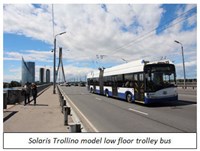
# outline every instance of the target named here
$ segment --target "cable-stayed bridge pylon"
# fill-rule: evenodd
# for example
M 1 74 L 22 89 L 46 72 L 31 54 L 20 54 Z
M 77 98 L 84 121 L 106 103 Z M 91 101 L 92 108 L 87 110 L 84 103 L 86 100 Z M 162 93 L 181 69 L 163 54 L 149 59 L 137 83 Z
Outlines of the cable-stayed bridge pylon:
M 66 82 L 65 77 L 64 69 L 62 59 L 62 47 L 60 47 L 59 50 L 59 60 L 58 67 L 56 73 L 56 80 L 57 82 L 57 78 L 60 67 L 61 67 L 63 77 L 64 81 L 65 82 Z

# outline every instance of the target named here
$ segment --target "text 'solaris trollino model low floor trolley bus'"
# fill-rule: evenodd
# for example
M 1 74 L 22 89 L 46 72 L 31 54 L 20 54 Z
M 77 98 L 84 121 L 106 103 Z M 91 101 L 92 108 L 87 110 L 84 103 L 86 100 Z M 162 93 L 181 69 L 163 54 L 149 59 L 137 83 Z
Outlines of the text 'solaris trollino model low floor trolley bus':
M 162 61 L 151 62 L 142 60 L 137 60 L 139 61 L 134 61 L 120 65 L 105 69 L 99 68 L 99 70 L 92 72 L 87 75 L 87 85 L 88 89 L 91 93 L 95 93 L 104 95 L 108 97 L 112 97 L 119 98 L 125 100 L 129 102 L 137 102 L 141 103 L 146 104 L 162 101 L 170 100 L 178 100 L 178 96 L 176 82 L 176 73 L 174 64 L 168 60 Z

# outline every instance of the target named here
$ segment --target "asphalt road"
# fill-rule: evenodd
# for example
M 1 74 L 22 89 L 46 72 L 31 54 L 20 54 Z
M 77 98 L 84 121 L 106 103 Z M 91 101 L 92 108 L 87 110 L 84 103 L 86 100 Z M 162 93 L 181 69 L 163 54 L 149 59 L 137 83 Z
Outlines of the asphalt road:
M 142 132 L 179 132 L 197 132 L 197 98 L 195 90 L 185 90 L 179 89 L 179 101 L 175 102 L 164 102 L 157 104 L 145 106 L 146 105 L 125 102 L 125 101 L 112 98 L 108 98 L 104 96 L 89 93 L 85 87 L 73 87 L 75 86 L 68 87 L 62 86 L 63 91 L 76 106 L 80 111 L 92 124 L 99 132 L 135 132 L 133 133 Z

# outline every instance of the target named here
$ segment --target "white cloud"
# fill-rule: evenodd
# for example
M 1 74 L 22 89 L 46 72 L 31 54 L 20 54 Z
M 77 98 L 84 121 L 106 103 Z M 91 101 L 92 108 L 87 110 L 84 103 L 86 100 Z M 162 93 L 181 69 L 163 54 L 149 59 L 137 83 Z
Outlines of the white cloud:
M 52 62 L 53 54 L 49 51 L 45 51 L 29 50 L 25 50 L 27 51 L 19 52 L 14 51 L 8 52 L 4 51 L 4 58 L 2 59 L 7 60 L 22 60 L 22 55 L 24 59 L 30 61 L 35 61 L 48 62 Z
M 90 72 L 94 70 L 91 68 L 85 67 L 81 67 L 70 65 L 67 66 L 65 66 L 64 69 L 66 77 L 66 80 L 74 80 L 74 78 L 84 80 L 85 82 L 86 75 Z
M 144 31 L 149 31 L 149 29 L 153 29 L 158 26 L 159 23 L 161 18 L 164 11 L 160 6 L 161 5 L 132 5 L 133 9 L 135 9 L 136 14 L 139 24 L 143 27 Z
M 180 62 L 180 54 L 176 51 L 180 49 L 180 45 L 174 43 L 174 39 L 180 41 L 184 44 L 186 59 L 187 62 L 192 61 L 188 59 L 196 58 L 196 42 L 197 33 L 196 28 L 187 31 L 181 30 L 183 26 L 183 22 L 174 25 L 158 35 L 154 31 L 144 37 L 142 36 L 158 26 L 165 10 L 159 5 L 146 5 L 142 4 L 132 5 L 122 5 L 112 4 L 106 5 L 106 12 L 101 5 L 74 5 L 68 4 L 66 5 L 54 4 L 55 34 L 65 31 L 68 32 L 63 35 L 57 36 L 57 47 L 63 47 L 63 60 L 67 60 L 73 62 L 79 61 L 84 62 L 91 62 L 97 60 L 96 55 L 107 55 L 99 62 L 114 62 L 119 63 L 123 62 L 121 58 L 128 60 L 134 60 L 143 58 L 152 59 L 157 59 L 166 56 L 170 59 L 174 59 L 176 64 Z M 4 33 L 10 33 L 21 34 L 36 39 L 41 40 L 53 45 L 53 42 L 51 5 L 41 5 L 41 7 L 36 8 L 32 5 L 23 5 L 4 5 Z M 29 50 L 23 55 L 26 60 L 48 61 L 52 62 L 52 54 L 48 52 Z M 4 60 L 21 60 L 22 53 L 12 51 L 14 52 L 5 52 Z M 78 74 L 75 69 L 76 69 L 82 73 L 92 68 L 89 65 L 86 69 L 79 67 L 67 66 L 74 70 L 74 73 Z M 185 9 L 178 9 L 177 15 L 187 11 L 196 5 L 187 5 Z M 197 22 L 195 15 L 188 19 L 188 26 L 192 26 Z M 65 49 L 69 49 L 71 51 L 65 51 Z
M 196 23 L 197 19 L 197 16 L 195 15 L 193 16 L 187 20 L 188 26 L 192 26 Z
M 4 32 L 13 33 L 22 34 L 28 37 L 30 37 L 44 41 L 50 43 L 53 41 L 52 34 L 52 33 L 51 12 L 41 10 L 40 8 L 35 9 L 35 7 L 33 5 L 29 4 L 25 5 L 23 4 L 20 4 L 16 5 L 4 5 L 4 11 L 3 15 L 4 23 Z

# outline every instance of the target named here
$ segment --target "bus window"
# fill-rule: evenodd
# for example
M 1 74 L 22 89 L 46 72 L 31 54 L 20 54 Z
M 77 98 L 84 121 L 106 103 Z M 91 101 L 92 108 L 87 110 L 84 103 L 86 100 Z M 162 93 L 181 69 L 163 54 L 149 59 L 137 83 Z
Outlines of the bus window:
M 125 83 L 125 87 L 130 87 L 130 81 L 126 81 Z
M 131 87 L 130 84 L 133 80 L 133 74 L 125 74 L 124 77 L 124 87 Z
M 139 81 L 143 81 L 144 80 L 143 73 L 140 73 L 139 76 Z
M 117 77 L 117 81 L 123 81 L 123 75 L 118 75 Z
M 125 74 L 124 77 L 125 81 L 126 80 L 132 81 L 133 79 L 133 74 Z
M 136 74 L 134 74 L 134 81 L 138 81 L 138 75 Z
M 133 88 L 133 81 L 131 81 L 130 84 L 130 88 Z
M 98 78 L 94 78 L 94 85 L 99 85 L 99 79 Z
M 156 72 L 158 73 L 152 73 L 152 77 L 154 84 L 158 85 L 162 85 L 163 83 L 163 73 Z
M 123 87 L 123 75 L 118 75 L 117 78 L 117 86 L 119 87 Z
M 112 84 L 111 80 L 112 82 L 111 77 L 112 76 L 106 76 L 108 77 L 104 77 L 104 86 L 111 86 Z
M 90 81 L 89 81 L 92 86 L 94 83 L 92 78 Z
M 147 91 L 154 91 L 154 92 L 165 88 L 174 87 L 176 83 L 176 77 L 175 70 L 175 66 L 171 64 L 152 64 L 150 65 L 146 65 L 144 68 L 146 74 L 147 86 Z
M 104 85 L 105 86 L 109 85 L 108 84 L 108 78 L 107 77 L 103 77 Z

